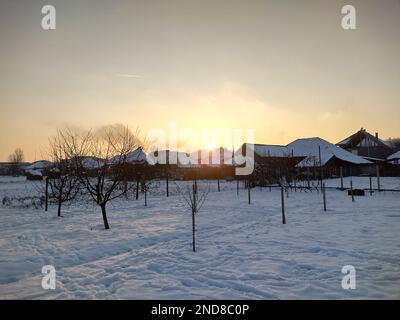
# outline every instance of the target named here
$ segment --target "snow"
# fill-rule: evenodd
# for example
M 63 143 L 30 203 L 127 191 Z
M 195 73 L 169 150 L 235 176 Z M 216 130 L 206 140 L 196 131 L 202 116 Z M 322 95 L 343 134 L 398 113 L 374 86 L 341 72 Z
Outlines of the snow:
M 288 146 L 270 145 L 254 144 L 250 144 L 250 147 L 253 148 L 254 152 L 258 154 L 261 157 L 289 157 L 292 155 L 287 147 Z
M 370 189 L 370 182 L 369 177 L 354 177 L 345 177 L 343 180 L 343 184 L 344 188 L 350 188 L 350 181 L 354 182 L 353 183 L 353 188 L 364 189 Z M 382 190 L 400 190 L 400 184 L 399 182 L 400 178 L 394 178 L 380 177 L 380 186 Z M 338 188 L 341 187 L 340 182 L 340 178 L 335 178 L 337 179 L 332 179 L 324 180 L 325 185 L 328 187 L 334 187 Z M 372 177 L 372 189 L 378 189 L 378 183 L 376 177 Z M 317 182 L 314 183 L 317 184 Z
M 226 148 L 218 148 L 209 150 L 205 149 L 189 153 L 173 151 L 170 152 L 170 161 L 176 157 L 178 167 L 185 168 L 194 168 L 202 166 L 200 165 L 205 165 L 209 167 L 219 167 L 221 164 L 221 157 L 222 159 L 222 163 L 227 164 L 231 164 L 232 162 L 233 152 Z
M 109 163 L 112 164 L 117 164 L 122 161 L 124 162 L 133 163 L 140 163 L 145 162 L 147 161 L 147 157 L 145 153 L 142 150 L 142 148 L 138 148 L 133 151 L 127 154 L 125 159 L 121 159 L 123 158 L 120 156 L 116 156 L 110 159 Z
M 51 162 L 45 160 L 42 160 L 34 162 L 33 163 L 24 167 L 25 170 L 27 171 L 45 169 L 51 166 Z
M 25 172 L 30 174 L 34 176 L 42 176 L 42 170 L 38 169 L 32 169 L 28 170 L 25 170 Z
M 389 158 L 386 159 L 390 160 L 393 160 L 400 159 L 400 151 L 398 151 L 393 154 L 387 157 Z
M 300 162 L 298 165 L 300 167 L 314 166 L 314 159 L 317 164 L 319 164 L 319 146 L 321 150 L 321 165 L 325 165 L 328 161 L 335 157 L 341 160 L 349 162 L 355 164 L 369 164 L 372 163 L 359 156 L 353 154 L 327 141 L 317 137 L 311 138 L 298 139 L 289 144 L 288 144 L 287 148 L 291 151 L 293 150 L 293 156 L 306 156 L 307 158 Z
M 165 181 L 155 181 L 148 197 L 148 207 L 144 207 L 142 194 L 139 201 L 120 199 L 108 207 L 111 230 L 103 230 L 99 208 L 84 202 L 64 208 L 63 218 L 56 217 L 56 208 L 52 206 L 47 214 L 42 210 L 15 208 L 0 205 L 0 299 L 39 299 L 271 299 L 400 299 L 400 249 L 398 234 L 400 229 L 399 194 L 392 192 L 376 192 L 371 196 L 357 197 L 354 203 L 346 192 L 327 188 L 327 212 L 323 211 L 321 194 L 317 192 L 290 192 L 285 201 L 287 225 L 281 225 L 280 192 L 278 188 L 255 188 L 251 190 L 252 204 L 247 205 L 247 192 L 241 189 L 237 198 L 235 182 L 221 182 L 222 192 L 217 192 L 216 181 L 210 182 L 211 193 L 197 217 L 197 253 L 191 252 L 191 214 L 177 191 L 174 183 L 170 181 L 171 197 L 165 198 Z M 0 178 L 0 198 L 11 194 L 22 197 L 36 194 L 35 183 L 18 178 Z M 54 265 L 57 272 L 57 290 L 42 290 L 41 285 L 41 267 L 48 264 Z M 350 264 L 356 268 L 356 290 L 342 290 L 342 267 Z M 400 178 L 381 177 L 381 185 L 400 190 Z M 369 178 L 353 177 L 353 187 L 369 187 Z M 325 181 L 328 186 L 339 186 L 339 179 Z M 207 182 L 199 182 L 199 189 L 207 187 Z M 351 178 L 345 178 L 346 186 Z
M 308 138 L 298 139 L 290 143 L 286 146 L 275 145 L 249 144 L 248 145 L 252 150 L 261 157 L 302 157 L 306 158 L 297 165 L 300 167 L 312 167 L 316 164 L 319 164 L 319 146 L 321 149 L 321 164 L 324 165 L 330 160 L 335 157 L 342 160 L 355 164 L 367 164 L 372 163 L 367 160 L 359 156 L 353 154 L 329 142 L 318 137 Z M 235 154 L 240 154 L 242 153 L 241 149 L 238 149 Z
M 101 168 L 103 165 L 104 167 L 104 160 L 93 157 L 86 156 L 88 157 L 83 157 L 80 161 L 82 167 L 89 170 Z

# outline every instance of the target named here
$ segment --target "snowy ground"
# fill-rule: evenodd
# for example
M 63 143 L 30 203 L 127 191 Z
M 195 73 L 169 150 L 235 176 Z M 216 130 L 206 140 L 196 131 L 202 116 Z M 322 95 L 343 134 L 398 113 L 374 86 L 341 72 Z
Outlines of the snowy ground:
M 281 225 L 280 193 L 279 189 L 252 188 L 252 205 L 247 205 L 247 193 L 243 188 L 237 198 L 235 183 L 224 182 L 220 193 L 216 192 L 216 182 L 211 183 L 211 192 L 197 219 L 197 253 L 191 252 L 191 216 L 181 197 L 172 191 L 172 196 L 165 198 L 163 182 L 159 182 L 148 199 L 150 206 L 144 207 L 143 200 L 120 200 L 109 207 L 109 219 L 111 230 L 103 230 L 101 216 L 97 207 L 90 205 L 68 206 L 61 219 L 57 217 L 54 205 L 47 214 L 40 209 L 28 208 L 15 204 L 6 206 L 0 204 L 0 298 L 37 299 L 234 299 L 321 299 L 400 298 L 400 226 L 399 193 L 383 192 L 356 198 L 354 203 L 345 191 L 327 189 L 328 212 L 323 212 L 322 195 L 316 192 L 290 192 L 286 202 L 287 225 Z M 37 190 L 32 182 L 28 183 L 22 179 L 1 177 L 0 182 L 0 197 L 33 195 Z M 48 264 L 54 265 L 57 272 L 57 290 L 43 290 L 41 286 L 41 267 Z M 341 268 L 346 265 L 353 265 L 356 269 L 356 290 L 343 290 L 341 286 L 342 277 Z M 400 178 L 385 178 L 381 180 L 382 185 L 400 189 Z M 353 178 L 354 187 L 369 187 L 369 178 Z M 339 186 L 339 180 L 326 181 L 327 185 Z

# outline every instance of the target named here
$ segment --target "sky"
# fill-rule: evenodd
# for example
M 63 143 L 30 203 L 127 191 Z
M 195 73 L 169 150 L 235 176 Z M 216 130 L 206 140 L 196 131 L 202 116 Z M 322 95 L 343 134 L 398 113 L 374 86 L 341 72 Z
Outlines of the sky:
M 1 0 L 0 6 L 0 161 L 5 161 L 16 147 L 22 148 L 28 161 L 42 159 L 49 137 L 56 134 L 56 130 L 64 127 L 93 128 L 110 124 L 121 123 L 140 130 L 143 135 L 152 128 L 167 129 L 170 121 L 175 121 L 180 129 L 254 129 L 256 143 L 286 144 L 297 138 L 318 136 L 335 143 L 363 127 L 372 133 L 378 132 L 381 138 L 400 137 L 400 0 L 362 1 L 311 0 L 249 1 L 239 0 L 154 0 L 150 1 L 58 0 Z M 341 25 L 341 7 L 351 3 L 356 9 L 356 30 L 344 30 Z M 56 30 L 43 30 L 41 8 L 48 3 L 56 8 Z

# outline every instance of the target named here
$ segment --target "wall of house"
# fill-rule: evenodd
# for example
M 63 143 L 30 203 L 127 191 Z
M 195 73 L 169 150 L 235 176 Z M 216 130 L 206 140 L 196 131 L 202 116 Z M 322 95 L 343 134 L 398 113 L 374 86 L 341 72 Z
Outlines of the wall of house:
M 377 147 L 360 147 L 349 149 L 347 150 L 349 151 L 360 156 L 376 158 L 382 159 L 386 159 L 389 155 L 393 153 L 393 150 L 389 148 L 379 146 Z

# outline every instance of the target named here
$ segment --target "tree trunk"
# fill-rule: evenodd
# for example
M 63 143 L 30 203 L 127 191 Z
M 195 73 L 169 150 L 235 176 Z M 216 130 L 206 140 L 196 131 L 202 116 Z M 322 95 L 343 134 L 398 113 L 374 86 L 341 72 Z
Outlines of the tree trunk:
M 106 229 L 110 229 L 107 218 L 106 211 L 106 205 L 101 205 L 102 215 L 105 229 L 108 230 Z
M 195 239 L 195 212 L 192 212 L 192 240 L 193 252 L 196 252 Z
M 58 212 L 57 210 L 58 214 L 58 217 L 62 216 L 61 215 L 61 209 L 62 203 L 61 199 L 62 198 L 58 199 Z
M 124 178 L 124 194 L 125 198 L 128 198 L 128 183 L 126 178 Z
M 193 183 L 193 191 L 192 216 L 192 240 L 193 252 L 196 252 L 195 239 L 195 216 L 197 209 L 197 185 L 196 181 L 194 185 Z

